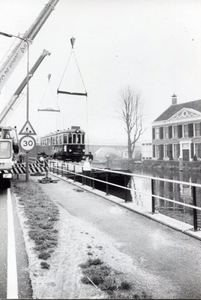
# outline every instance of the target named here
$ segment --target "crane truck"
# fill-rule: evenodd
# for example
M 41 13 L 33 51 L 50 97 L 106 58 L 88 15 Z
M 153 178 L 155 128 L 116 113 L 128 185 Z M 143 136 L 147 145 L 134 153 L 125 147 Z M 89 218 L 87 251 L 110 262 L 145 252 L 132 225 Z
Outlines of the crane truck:
M 12 177 L 12 171 L 11 173 L 12 168 L 15 158 L 19 151 L 16 128 L 0 126 L 0 188 L 6 187 L 6 188 L 10 187 L 10 180 Z M 12 132 L 15 132 L 15 136 L 12 136 Z
M 27 83 L 27 77 L 25 77 L 6 106 L 5 107 L 0 114 L 0 187 L 10 187 L 10 180 L 12 177 L 12 169 L 13 165 L 18 159 L 19 145 L 17 131 L 17 127 L 8 127 L 2 126 L 6 118 L 13 108 L 14 104 L 18 101 L 20 95 Z M 51 53 L 44 49 L 43 52 L 29 72 L 29 81 L 45 57 Z
M 9 113 L 13 108 L 13 107 L 27 83 L 27 76 L 22 82 L 8 103 L 3 110 L 0 115 L 0 187 L 10 187 L 10 180 L 12 177 L 12 168 L 19 150 L 17 134 L 16 128 L 6 127 L 2 125 Z M 13 72 L 19 62 L 27 50 L 28 46 L 28 43 L 31 44 L 37 34 L 54 9 L 59 0 L 50 0 L 45 6 L 36 19 L 30 27 L 25 33 L 23 37 L 19 37 L 19 42 L 15 47 L 10 53 L 0 67 L 0 92 L 3 87 Z M 29 73 L 29 80 L 40 64 L 45 56 L 50 53 L 48 51 L 44 50 L 43 54 L 39 58 Z M 4 32 L 0 34 L 6 35 Z M 6 36 L 12 36 L 11 34 Z

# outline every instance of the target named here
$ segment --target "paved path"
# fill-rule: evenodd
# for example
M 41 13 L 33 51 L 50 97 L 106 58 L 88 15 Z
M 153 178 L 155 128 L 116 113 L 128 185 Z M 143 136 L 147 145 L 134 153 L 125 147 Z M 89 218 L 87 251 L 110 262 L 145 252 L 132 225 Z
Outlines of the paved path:
M 92 189 L 84 185 L 85 192 L 80 192 L 81 184 L 73 182 L 69 183 L 61 179 L 57 184 L 41 184 L 41 186 L 50 197 L 64 208 L 71 214 L 87 222 L 114 239 L 116 247 L 122 252 L 130 256 L 132 259 L 137 271 L 133 276 L 136 280 L 149 285 L 150 289 L 158 298 L 183 299 L 191 298 L 200 299 L 201 295 L 201 279 L 200 275 L 201 265 L 201 241 L 169 227 L 170 226 L 183 230 L 189 231 L 189 225 L 183 223 L 178 221 L 171 224 L 170 218 L 164 217 L 158 214 L 156 217 L 160 222 L 167 223 L 168 226 L 162 224 L 151 219 L 153 216 L 147 211 L 148 218 L 141 215 L 142 211 L 135 213 L 131 204 L 126 206 L 130 209 L 124 209 L 124 201 L 111 196 L 107 197 L 110 201 L 104 200 L 105 194 L 96 190 L 94 194 L 87 191 Z

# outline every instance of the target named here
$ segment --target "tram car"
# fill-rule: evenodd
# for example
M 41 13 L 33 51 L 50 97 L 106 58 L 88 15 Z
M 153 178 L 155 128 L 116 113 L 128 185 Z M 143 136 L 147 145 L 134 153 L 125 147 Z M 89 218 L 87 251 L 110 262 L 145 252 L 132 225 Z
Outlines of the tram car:
M 54 133 L 51 133 L 43 137 L 42 136 L 40 140 L 41 146 L 41 151 L 48 156 L 53 157 L 51 158 L 67 161 L 76 161 L 78 162 L 82 160 L 82 159 L 85 155 L 85 132 L 78 126 L 73 126 L 69 129 L 61 131 L 59 130 Z

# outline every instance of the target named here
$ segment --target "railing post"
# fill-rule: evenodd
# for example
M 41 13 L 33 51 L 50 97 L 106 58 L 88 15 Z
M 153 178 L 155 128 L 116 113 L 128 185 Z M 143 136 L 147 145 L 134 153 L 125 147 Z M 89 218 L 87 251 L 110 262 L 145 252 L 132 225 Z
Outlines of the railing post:
M 57 163 L 56 172 L 57 176 L 59 174 L 58 165 L 58 161 Z
M 110 194 L 109 193 L 109 189 L 108 180 L 108 172 L 106 170 L 106 195 Z
M 194 231 L 197 231 L 197 209 L 194 208 L 193 211 L 193 217 Z M 192 191 L 193 201 L 193 205 L 196 206 L 197 206 L 196 195 L 196 187 L 194 186 L 192 186 Z
M 92 168 L 92 188 L 93 190 L 95 186 L 94 177 L 94 170 Z
M 156 213 L 155 212 L 155 197 L 153 196 L 154 194 L 154 179 L 151 179 L 151 187 L 152 201 L 152 214 Z
M 82 185 L 84 185 L 84 175 L 83 166 L 82 169 Z
M 63 162 L 62 165 L 61 175 L 63 178 Z
M 68 180 L 68 176 L 69 166 L 67 162 L 66 171 L 66 176 Z
M 90 170 L 90 187 L 92 187 L 92 170 Z
M 128 201 L 127 196 L 127 189 L 125 189 L 125 202 L 128 202 L 127 199 Z M 126 176 L 128 176 L 124 174 L 124 186 L 127 187 L 126 182 Z
M 75 164 L 73 168 L 74 172 L 74 183 L 76 181 L 76 177 L 75 168 Z

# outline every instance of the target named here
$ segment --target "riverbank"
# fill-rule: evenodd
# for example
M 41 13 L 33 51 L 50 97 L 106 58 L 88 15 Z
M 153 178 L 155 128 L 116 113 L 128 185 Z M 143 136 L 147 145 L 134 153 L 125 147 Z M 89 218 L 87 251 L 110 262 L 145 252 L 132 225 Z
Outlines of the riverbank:
M 130 169 L 133 173 L 136 169 L 138 171 L 149 170 L 147 171 L 156 170 L 163 170 L 180 171 L 181 167 L 179 161 L 169 160 L 149 160 L 137 161 L 133 159 L 115 159 L 110 161 L 110 168 L 113 169 L 121 168 L 124 169 Z M 201 170 L 201 161 L 184 161 L 182 164 L 182 169 L 185 173 L 185 171 L 194 172 L 200 172 Z

